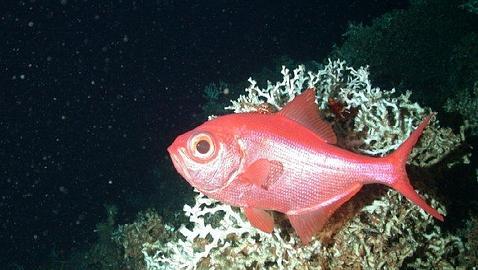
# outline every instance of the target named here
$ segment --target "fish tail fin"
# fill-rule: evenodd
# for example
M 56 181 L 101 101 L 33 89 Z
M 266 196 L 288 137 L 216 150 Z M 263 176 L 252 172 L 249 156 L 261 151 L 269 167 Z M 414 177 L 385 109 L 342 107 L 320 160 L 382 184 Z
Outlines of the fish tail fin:
M 429 214 L 441 221 L 444 221 L 444 217 L 435 209 L 433 208 L 423 199 L 419 195 L 414 189 L 410 182 L 405 168 L 407 159 L 417 141 L 428 124 L 429 124 L 432 114 L 429 114 L 422 122 L 400 146 L 396 151 L 385 157 L 389 162 L 393 164 L 395 168 L 390 186 L 406 197 L 411 201 L 416 204 Z

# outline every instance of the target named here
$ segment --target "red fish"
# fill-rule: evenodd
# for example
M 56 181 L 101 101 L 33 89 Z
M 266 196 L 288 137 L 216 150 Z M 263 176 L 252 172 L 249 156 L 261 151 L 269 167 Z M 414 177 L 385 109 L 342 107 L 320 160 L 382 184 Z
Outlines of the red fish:
M 330 125 L 320 117 L 315 100 L 315 89 L 307 89 L 277 113 L 245 113 L 225 115 L 206 122 L 198 127 L 177 137 L 168 150 L 177 171 L 193 186 L 208 196 L 228 204 L 244 208 L 245 214 L 252 225 L 266 232 L 273 232 L 274 220 L 269 210 L 277 211 L 285 214 L 303 243 L 307 243 L 321 229 L 332 214 L 359 191 L 363 185 L 371 183 L 380 183 L 395 189 L 435 218 L 444 221 L 443 215 L 430 206 L 415 192 L 408 179 L 405 167 L 407 157 L 430 120 L 429 115 L 396 151 L 385 157 L 372 157 L 351 152 L 336 146 L 336 137 Z

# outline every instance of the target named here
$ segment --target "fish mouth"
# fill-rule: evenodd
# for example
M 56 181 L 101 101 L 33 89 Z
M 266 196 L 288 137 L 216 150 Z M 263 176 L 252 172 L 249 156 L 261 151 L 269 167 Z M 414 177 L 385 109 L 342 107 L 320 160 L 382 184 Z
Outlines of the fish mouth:
M 169 146 L 168 151 L 169 152 L 174 166 L 180 175 L 182 175 L 185 179 L 189 180 L 190 178 L 190 176 L 180 156 L 182 157 L 183 155 L 182 150 L 184 149 L 178 149 L 177 153 L 170 148 Z M 179 157 L 178 155 L 179 153 Z

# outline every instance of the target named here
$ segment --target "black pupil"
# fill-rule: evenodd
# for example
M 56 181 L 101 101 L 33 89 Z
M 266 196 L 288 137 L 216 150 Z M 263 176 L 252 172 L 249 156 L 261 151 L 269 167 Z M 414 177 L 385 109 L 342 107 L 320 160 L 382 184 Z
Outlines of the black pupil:
M 208 141 L 204 140 L 200 140 L 196 145 L 196 149 L 200 154 L 204 154 L 208 153 L 209 149 L 210 149 L 210 145 Z

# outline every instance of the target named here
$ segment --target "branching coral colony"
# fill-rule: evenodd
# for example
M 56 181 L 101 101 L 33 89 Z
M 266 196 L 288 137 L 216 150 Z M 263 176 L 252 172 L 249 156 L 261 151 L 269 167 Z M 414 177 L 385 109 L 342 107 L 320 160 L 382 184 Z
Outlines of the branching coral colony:
M 360 204 L 361 208 L 334 230 L 334 235 L 327 241 L 318 238 L 307 245 L 302 245 L 296 235 L 286 226 L 277 226 L 272 234 L 266 234 L 253 228 L 245 219 L 240 211 L 229 206 L 218 203 L 198 194 L 194 206 L 184 206 L 184 212 L 189 218 L 190 224 L 184 225 L 176 231 L 178 237 L 169 242 L 159 241 L 143 244 L 143 251 L 146 267 L 150 269 L 261 269 L 324 269 L 340 267 L 395 269 L 401 266 L 409 266 L 415 268 L 441 268 L 452 267 L 459 263 L 453 254 L 461 253 L 465 247 L 459 238 L 442 232 L 433 219 L 394 191 L 388 190 L 370 202 Z M 315 72 L 306 70 L 302 65 L 291 71 L 282 67 L 283 80 L 274 84 L 269 82 L 265 89 L 259 88 L 253 79 L 249 79 L 250 85 L 246 90 L 246 94 L 241 96 L 227 108 L 237 113 L 255 111 L 266 103 L 271 107 L 279 109 L 306 88 L 313 87 L 317 88 L 318 105 L 324 112 L 328 111 L 329 98 L 341 103 L 344 109 L 356 112 L 351 118 L 339 118 L 331 114 L 325 116 L 332 121 L 341 140 L 339 145 L 352 151 L 380 156 L 385 155 L 399 146 L 430 110 L 410 101 L 410 92 L 396 96 L 394 90 L 382 90 L 372 86 L 369 80 L 367 68 L 356 69 L 346 66 L 345 61 L 330 61 L 324 68 Z M 409 163 L 420 166 L 429 166 L 441 161 L 446 154 L 457 148 L 464 139 L 462 135 L 456 135 L 450 129 L 440 128 L 436 119 L 425 132 L 410 158 Z M 432 206 L 446 214 L 445 207 L 425 193 Z M 357 198 L 349 204 L 357 204 Z M 467 161 L 465 156 L 460 162 Z

